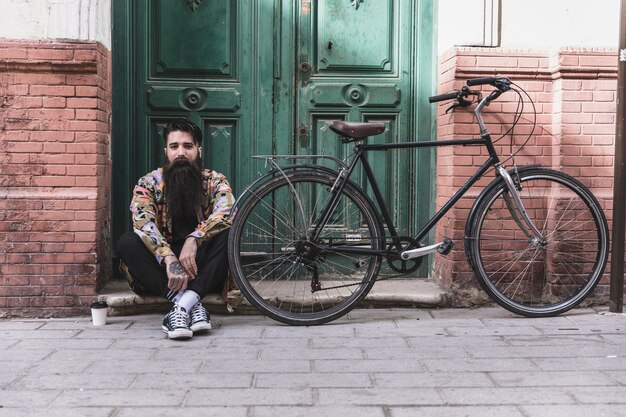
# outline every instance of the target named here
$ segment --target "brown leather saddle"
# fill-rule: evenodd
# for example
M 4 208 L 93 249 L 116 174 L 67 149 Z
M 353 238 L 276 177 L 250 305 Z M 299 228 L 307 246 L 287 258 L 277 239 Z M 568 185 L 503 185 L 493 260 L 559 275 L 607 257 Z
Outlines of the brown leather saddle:
M 344 137 L 350 141 L 358 141 L 370 136 L 378 135 L 384 132 L 386 124 L 378 122 L 357 122 L 335 121 L 328 127 L 334 132 Z

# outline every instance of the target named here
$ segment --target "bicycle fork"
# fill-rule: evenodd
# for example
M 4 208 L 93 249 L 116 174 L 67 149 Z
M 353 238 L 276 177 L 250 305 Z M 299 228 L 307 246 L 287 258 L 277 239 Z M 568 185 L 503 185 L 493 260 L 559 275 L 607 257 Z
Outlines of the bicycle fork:
M 532 221 L 529 216 L 521 199 L 519 191 L 521 189 L 521 185 L 518 187 L 509 173 L 498 163 L 496 167 L 497 172 L 502 178 L 507 188 L 508 192 L 503 195 L 504 200 L 511 215 L 522 231 L 535 246 L 545 245 L 546 239 Z

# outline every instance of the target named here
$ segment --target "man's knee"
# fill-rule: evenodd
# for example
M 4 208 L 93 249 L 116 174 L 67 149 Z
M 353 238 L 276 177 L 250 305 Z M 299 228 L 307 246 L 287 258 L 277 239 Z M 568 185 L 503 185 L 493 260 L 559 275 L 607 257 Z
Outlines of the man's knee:
M 143 243 L 139 237 L 133 232 L 126 232 L 121 235 L 117 242 L 117 249 L 119 253 L 123 255 L 132 253 L 138 249 L 139 245 L 143 245 Z

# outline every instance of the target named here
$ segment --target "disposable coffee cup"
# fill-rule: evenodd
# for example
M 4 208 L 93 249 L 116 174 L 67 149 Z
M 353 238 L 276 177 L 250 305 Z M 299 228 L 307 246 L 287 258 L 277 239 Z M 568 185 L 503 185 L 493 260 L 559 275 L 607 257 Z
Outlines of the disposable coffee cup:
M 98 326 L 102 325 L 106 325 L 107 321 L 107 317 L 108 307 L 107 303 L 104 301 L 97 301 L 91 304 L 91 309 L 93 325 Z

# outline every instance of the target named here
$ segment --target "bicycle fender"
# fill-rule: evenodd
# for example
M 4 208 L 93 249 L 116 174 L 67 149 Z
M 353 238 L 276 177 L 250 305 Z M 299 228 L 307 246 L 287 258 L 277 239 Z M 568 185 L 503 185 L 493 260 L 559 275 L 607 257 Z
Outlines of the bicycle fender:
M 238 206 L 249 197 L 250 193 L 262 183 L 274 177 L 282 171 L 287 171 L 291 172 L 305 169 L 322 171 L 328 174 L 334 175 L 338 175 L 337 171 L 327 167 L 318 165 L 308 164 L 291 164 L 283 166 L 278 169 L 275 168 L 265 173 L 251 183 L 246 186 L 234 203 L 229 216 L 230 220 L 235 217 Z

